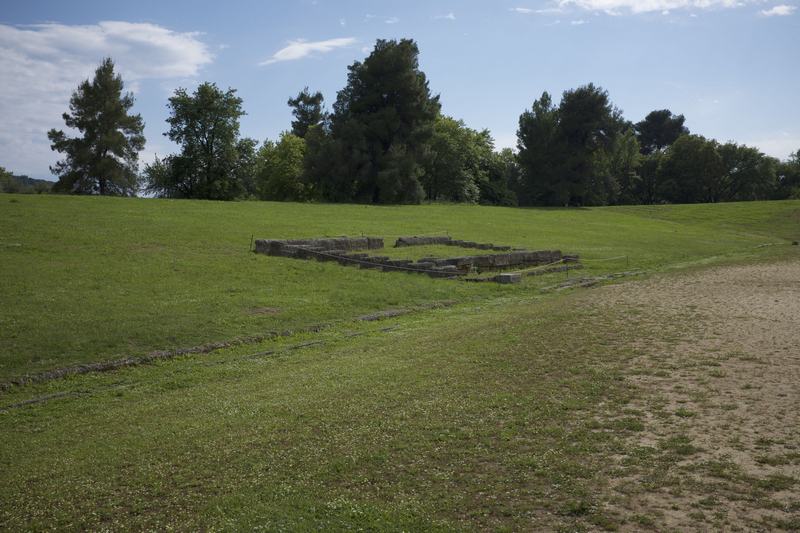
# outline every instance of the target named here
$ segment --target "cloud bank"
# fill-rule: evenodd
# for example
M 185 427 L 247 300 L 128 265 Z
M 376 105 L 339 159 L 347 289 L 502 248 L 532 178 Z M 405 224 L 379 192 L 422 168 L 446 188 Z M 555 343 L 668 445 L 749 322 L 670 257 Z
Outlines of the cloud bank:
M 213 60 L 210 50 L 199 38 L 200 34 L 175 32 L 156 24 L 106 21 L 91 25 L 67 25 L 54 23 L 25 26 L 0 25 L 0 114 L 5 122 L 0 132 L 0 165 L 12 171 L 42 177 L 48 176 L 47 167 L 58 159 L 58 155 L 50 150 L 46 133 L 51 127 L 63 128 L 62 112 L 67 111 L 69 98 L 80 82 L 92 76 L 94 70 L 104 57 L 111 56 L 128 89 L 136 88 L 137 82 L 149 79 L 171 79 L 192 77 Z

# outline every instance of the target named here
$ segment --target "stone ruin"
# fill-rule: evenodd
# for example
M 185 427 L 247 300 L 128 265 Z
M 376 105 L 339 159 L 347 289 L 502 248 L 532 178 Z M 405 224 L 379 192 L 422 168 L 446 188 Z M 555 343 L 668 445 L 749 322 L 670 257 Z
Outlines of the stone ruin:
M 438 278 L 459 278 L 473 271 L 498 270 L 516 267 L 532 267 L 562 262 L 577 261 L 577 256 L 565 256 L 559 251 L 534 251 L 515 249 L 505 246 L 452 239 L 448 236 L 415 236 L 398 238 L 395 244 L 395 248 L 425 245 L 439 245 L 495 251 L 500 253 L 461 256 L 445 258 L 426 257 L 415 261 L 410 259 L 394 259 L 365 252 L 384 249 L 384 239 L 380 237 L 344 237 L 283 240 L 261 239 L 255 241 L 255 252 L 272 256 L 337 262 L 344 265 L 368 269 L 377 269 L 388 272 L 404 272 L 419 273 Z M 494 281 L 502 283 L 518 283 L 522 277 L 517 273 L 501 273 L 496 276 L 473 281 Z

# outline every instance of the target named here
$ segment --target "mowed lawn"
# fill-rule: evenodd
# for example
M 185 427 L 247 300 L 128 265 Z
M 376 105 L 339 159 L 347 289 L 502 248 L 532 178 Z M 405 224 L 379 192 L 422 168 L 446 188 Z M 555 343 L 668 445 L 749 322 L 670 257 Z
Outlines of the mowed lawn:
M 616 341 L 635 337 L 635 329 L 620 329 L 624 318 L 595 311 L 568 295 L 537 302 L 507 302 L 443 309 L 262 345 L 240 347 L 107 373 L 91 374 L 11 389 L 2 395 L 0 463 L 0 530 L 156 530 L 371 531 L 580 529 L 613 526 L 618 520 L 604 511 L 596 488 L 603 485 L 609 455 L 619 452 L 623 437 L 642 425 L 637 418 L 623 415 L 609 426 L 619 432 L 598 431 L 598 408 L 619 412 L 634 392 L 623 387 L 622 368 L 633 352 L 614 348 Z M 289 350 L 312 339 L 324 344 Z M 33 398 L 41 403 L 11 407 Z
M 455 205 L 435 205 L 390 207 L 249 202 L 216 202 L 50 196 L 0 195 L 0 380 L 76 364 L 143 354 L 153 350 L 187 347 L 272 331 L 297 330 L 309 325 L 345 322 L 365 313 L 441 301 L 472 302 L 537 294 L 540 286 L 553 280 L 528 278 L 520 287 L 465 283 L 255 255 L 249 252 L 251 238 L 278 238 L 369 234 L 386 237 L 389 247 L 397 236 L 447 233 L 457 238 L 536 249 L 558 249 L 583 256 L 588 274 L 640 269 L 652 272 L 668 268 L 774 253 L 779 246 L 758 246 L 800 238 L 800 201 L 685 206 L 573 209 L 519 209 Z
M 647 307 L 602 305 L 593 292 L 542 293 L 541 287 L 562 281 L 563 274 L 526 279 L 521 286 L 470 284 L 248 254 L 250 236 L 280 237 L 370 233 L 387 237 L 444 230 L 459 238 L 580 253 L 588 261 L 583 276 L 627 270 L 674 271 L 715 263 L 797 259 L 800 202 L 559 210 L 532 210 L 455 206 L 377 207 L 250 203 L 217 203 L 86 198 L 0 196 L 2 236 L 2 338 L 5 376 L 169 346 L 181 346 L 328 321 L 329 328 L 106 373 L 90 373 L 0 391 L 0 530 L 342 530 L 401 531 L 654 529 L 664 513 L 620 511 L 617 485 L 635 474 L 645 489 L 677 490 L 681 466 L 698 447 L 677 429 L 643 448 L 635 439 L 655 423 L 633 400 L 650 400 L 651 390 L 631 384 L 644 339 L 672 347 L 689 331 L 703 327 L 692 308 L 672 316 L 649 316 Z M 452 299 L 455 305 L 369 323 L 351 320 L 364 312 Z M 775 477 L 751 480 L 758 509 L 779 505 L 772 496 L 797 480 Z M 685 489 L 710 509 L 716 485 Z M 762 529 L 796 527 L 796 522 L 756 520 Z M 724 529 L 731 525 L 709 515 L 706 523 Z M 281 309 L 275 314 L 253 313 L 258 306 Z

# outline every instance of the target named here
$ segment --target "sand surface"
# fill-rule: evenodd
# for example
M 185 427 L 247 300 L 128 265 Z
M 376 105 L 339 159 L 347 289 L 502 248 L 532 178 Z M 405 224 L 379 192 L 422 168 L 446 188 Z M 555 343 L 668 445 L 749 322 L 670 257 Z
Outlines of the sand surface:
M 630 450 L 620 454 L 618 468 L 611 484 L 611 510 L 629 517 L 643 517 L 640 522 L 626 520 L 625 529 L 692 530 L 800 530 L 800 261 L 723 267 L 606 287 L 594 293 L 600 296 L 595 305 L 624 311 L 630 323 L 644 333 L 624 342 L 635 345 L 636 355 L 630 362 L 628 384 L 639 391 L 629 410 L 644 420 L 644 429 L 628 439 Z M 664 444 L 677 437 L 690 448 L 679 453 L 680 460 L 658 459 L 670 447 Z

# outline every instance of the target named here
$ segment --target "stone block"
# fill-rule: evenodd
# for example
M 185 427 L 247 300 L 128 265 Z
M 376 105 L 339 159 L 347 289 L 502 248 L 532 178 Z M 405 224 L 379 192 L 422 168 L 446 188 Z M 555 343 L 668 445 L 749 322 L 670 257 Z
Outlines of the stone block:
M 494 278 L 498 283 L 505 284 L 509 284 L 520 283 L 522 278 L 521 274 L 517 273 L 501 273 Z

